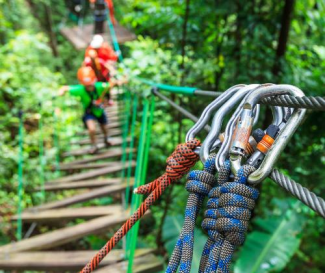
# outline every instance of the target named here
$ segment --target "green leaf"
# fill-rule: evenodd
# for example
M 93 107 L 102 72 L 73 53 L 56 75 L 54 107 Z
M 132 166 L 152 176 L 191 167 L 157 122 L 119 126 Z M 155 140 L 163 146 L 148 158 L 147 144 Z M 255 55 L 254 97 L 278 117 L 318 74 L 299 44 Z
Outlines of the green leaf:
M 255 273 L 278 272 L 282 271 L 298 249 L 301 241 L 301 235 L 304 221 L 304 217 L 297 211 L 300 210 L 301 202 L 296 201 L 292 208 L 288 208 L 283 214 L 278 217 L 273 216 L 266 219 L 262 219 L 260 218 L 255 221 L 254 231 L 249 234 L 245 243 L 240 252 L 239 257 L 235 265 L 235 273 Z
M 167 216 L 163 228 L 163 239 L 165 243 L 165 247 L 167 250 L 170 256 L 173 250 L 181 231 L 183 225 L 184 219 L 184 215 L 179 215 L 175 216 Z M 195 234 L 194 253 L 192 262 L 191 273 L 197 273 L 199 268 L 200 261 L 202 253 L 205 243 L 207 240 L 207 236 L 203 233 L 201 229 L 195 228 L 194 232 Z

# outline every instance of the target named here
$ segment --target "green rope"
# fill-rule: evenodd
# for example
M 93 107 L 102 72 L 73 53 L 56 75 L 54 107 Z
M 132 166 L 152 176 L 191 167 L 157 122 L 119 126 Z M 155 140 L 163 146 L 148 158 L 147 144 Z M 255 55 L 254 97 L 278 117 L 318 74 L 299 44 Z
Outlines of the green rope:
M 141 129 L 139 143 L 138 148 L 136 168 L 135 181 L 134 186 L 135 188 L 143 185 L 144 181 L 142 176 L 142 172 L 144 165 L 145 149 L 146 145 L 145 140 L 146 140 L 147 128 L 148 119 L 149 101 L 145 97 L 144 101 L 142 114 L 143 113 L 141 125 Z M 128 264 L 128 273 L 132 273 L 132 269 L 137 240 L 140 220 L 134 226 L 131 231 L 129 238 L 130 243 L 128 243 L 129 247 Z M 142 195 L 132 195 L 132 213 L 138 208 L 142 200 Z
M 17 231 L 16 236 L 18 241 L 22 239 L 22 212 L 23 192 L 23 162 L 24 164 L 23 155 L 23 145 L 24 137 L 23 116 L 23 112 L 19 112 L 19 149 L 18 170 L 18 212 L 17 227 Z
M 152 86 L 150 87 L 155 87 L 161 90 L 167 91 L 171 93 L 189 95 L 195 95 L 195 91 L 199 89 L 195 87 L 190 87 L 176 86 L 157 83 L 153 81 L 139 77 L 132 77 L 136 80 L 141 81 L 139 82 Z
M 118 41 L 115 30 L 114 26 L 110 18 L 109 13 L 110 12 L 108 7 L 106 6 L 108 12 L 106 16 L 107 16 L 108 28 L 109 26 L 110 34 L 112 39 L 113 45 L 115 52 L 117 52 L 120 63 L 121 61 L 122 63 L 123 59 L 122 53 L 120 49 Z
M 130 132 L 131 138 L 129 148 L 129 153 L 127 175 L 127 185 L 129 188 L 130 182 L 132 171 L 132 166 L 133 152 L 135 144 L 135 129 L 137 114 L 138 99 L 136 95 L 133 95 L 132 104 L 133 107 L 132 112 L 132 116 Z M 129 202 L 130 192 L 128 189 L 126 192 L 126 203 L 128 203 Z
M 147 170 L 148 166 L 148 161 L 150 146 L 151 138 L 152 126 L 154 117 L 155 105 L 155 96 L 153 95 L 151 95 L 150 107 L 150 111 L 148 124 L 146 138 L 145 142 L 144 161 L 142 172 L 142 185 L 145 183 L 146 179 Z
M 41 193 L 42 203 L 45 199 L 45 191 L 44 187 L 45 181 L 45 172 L 44 170 L 45 166 L 44 149 L 43 130 L 43 117 L 41 113 L 40 112 L 39 123 L 39 156 L 40 170 L 39 174 L 41 185 Z M 40 106 L 41 108 L 41 103 Z
M 130 110 L 130 94 L 127 90 L 125 93 L 124 100 L 125 108 L 123 128 L 123 136 L 122 155 L 122 166 L 121 179 L 124 184 L 126 170 L 127 153 L 126 151 L 128 143 L 127 142 L 128 132 L 129 128 Z M 125 191 L 125 196 L 127 196 L 130 190 L 129 187 L 129 183 L 127 183 L 126 192 Z M 126 199 L 125 202 L 125 208 L 129 207 L 128 206 L 128 199 Z

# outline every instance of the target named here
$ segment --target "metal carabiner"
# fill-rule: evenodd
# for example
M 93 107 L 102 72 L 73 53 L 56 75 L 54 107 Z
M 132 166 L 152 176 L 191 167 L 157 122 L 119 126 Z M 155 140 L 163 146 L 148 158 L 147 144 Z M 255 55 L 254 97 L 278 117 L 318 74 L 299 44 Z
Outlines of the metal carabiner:
M 260 86 L 257 84 L 250 84 L 250 85 L 240 88 L 230 99 L 225 102 L 224 103 L 216 113 L 213 119 L 211 129 L 209 133 L 204 141 L 201 146 L 200 153 L 200 158 L 203 163 L 206 161 L 213 146 L 219 136 L 223 120 L 225 116 L 247 93 L 254 89 L 258 88 Z
M 198 133 L 205 127 L 213 113 L 223 104 L 230 98 L 241 88 L 245 86 L 246 85 L 240 84 L 239 84 L 228 89 L 206 107 L 202 113 L 198 121 L 191 127 L 186 136 L 185 140 L 186 142 L 195 138 Z
M 297 87 L 289 85 L 274 85 L 272 86 L 264 87 L 258 92 L 252 92 L 247 98 L 241 110 L 240 118 L 237 123 L 230 151 L 230 159 L 232 172 L 236 174 L 241 165 L 241 161 L 243 156 L 243 152 L 246 148 L 248 139 L 252 131 L 253 109 L 258 101 L 266 97 L 272 96 L 289 94 L 295 96 L 304 96 L 304 93 Z M 248 177 L 248 181 L 253 184 L 257 184 L 266 178 L 270 173 L 276 161 L 302 120 L 306 112 L 306 109 L 295 109 L 286 124 L 281 130 L 275 140 L 258 169 Z
M 222 165 L 223 166 L 224 163 L 226 159 L 229 155 L 229 151 L 231 143 L 232 137 L 236 123 L 240 115 L 241 111 L 242 108 L 246 100 L 250 94 L 252 92 L 257 92 L 263 88 L 267 86 L 270 86 L 272 84 L 264 84 L 257 88 L 258 89 L 252 91 L 246 95 L 244 99 L 240 104 L 230 119 L 226 127 L 224 135 L 224 140 L 216 156 L 216 167 L 218 171 Z M 274 106 L 276 107 L 272 107 L 273 119 L 272 124 L 279 125 L 282 121 L 285 115 L 285 111 L 283 107 L 282 107 Z M 254 115 L 253 127 L 257 122 L 258 120 L 259 107 L 259 104 L 257 104 L 254 109 L 258 112 L 257 113 L 253 113 Z

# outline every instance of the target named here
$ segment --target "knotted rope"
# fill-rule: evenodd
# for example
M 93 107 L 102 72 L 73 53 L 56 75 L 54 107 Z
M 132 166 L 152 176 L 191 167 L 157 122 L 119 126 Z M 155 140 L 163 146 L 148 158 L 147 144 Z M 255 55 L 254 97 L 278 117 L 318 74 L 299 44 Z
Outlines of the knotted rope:
M 245 239 L 245 233 L 247 230 L 250 217 L 255 205 L 255 201 L 258 197 L 259 193 L 256 189 L 250 186 L 246 185 L 247 177 L 256 169 L 248 164 L 240 168 L 233 182 L 229 182 L 230 168 L 230 162 L 226 161 L 224 166 L 220 170 L 218 178 L 218 186 L 212 189 L 209 194 L 209 200 L 207 204 L 207 210 L 205 214 L 205 218 L 201 226 L 207 231 L 209 238 L 204 248 L 201 260 L 199 273 L 206 273 L 212 272 L 223 273 L 228 273 L 231 261 L 235 248 L 243 243 Z
M 202 205 L 205 196 L 207 196 L 211 189 L 217 182 L 215 175 L 216 170 L 215 165 L 215 154 L 212 154 L 205 163 L 203 172 L 197 170 L 189 172 L 186 188 L 190 193 L 188 199 L 186 207 L 184 224 L 179 238 L 172 253 L 166 272 L 167 273 L 177 272 L 178 267 L 180 267 L 179 273 L 189 273 L 191 269 L 191 264 L 193 255 L 194 237 L 194 231 L 197 215 Z
M 201 144 L 198 140 L 194 139 L 187 142 L 187 143 L 178 145 L 176 149 L 167 160 L 166 172 L 156 180 L 146 185 L 139 187 L 135 192 L 141 194 L 150 193 L 141 205 L 123 225 L 106 244 L 80 272 L 81 273 L 89 273 L 93 271 L 104 258 L 114 247 L 127 233 L 134 225 L 145 213 L 171 183 L 177 181 L 195 165 L 199 158 L 193 150 Z

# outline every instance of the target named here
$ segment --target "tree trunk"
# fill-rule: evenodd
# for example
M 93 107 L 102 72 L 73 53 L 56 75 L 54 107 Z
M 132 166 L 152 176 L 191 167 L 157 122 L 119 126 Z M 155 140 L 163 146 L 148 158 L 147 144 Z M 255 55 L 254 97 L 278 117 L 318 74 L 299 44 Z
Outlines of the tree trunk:
M 39 17 L 39 12 L 35 4 L 32 0 L 26 0 L 27 3 L 33 15 L 38 21 L 40 25 L 41 29 L 43 29 L 47 34 L 49 38 L 50 42 L 49 44 L 51 48 L 53 56 L 58 57 L 58 53 L 57 46 L 56 37 L 53 31 L 52 24 L 52 20 L 51 13 L 49 8 L 46 4 L 42 4 L 44 5 L 44 11 L 46 15 L 46 22 L 43 22 L 40 16 Z
M 52 22 L 52 15 L 48 5 L 46 4 L 44 4 L 44 8 L 46 16 L 45 15 L 46 25 L 46 30 L 48 34 L 50 41 L 50 46 L 52 50 L 53 56 L 58 57 L 59 55 L 57 47 L 57 42 L 55 34 L 53 31 Z
M 279 35 L 277 48 L 276 50 L 275 61 L 272 69 L 272 73 L 274 76 L 275 82 L 280 82 L 281 80 L 280 74 L 281 70 L 281 61 L 284 59 L 287 47 L 288 37 L 289 39 L 289 33 L 291 22 L 291 17 L 293 13 L 294 9 L 294 4 L 295 0 L 285 0 L 281 22 L 281 27 Z M 265 117 L 263 123 L 263 128 L 265 128 L 272 123 L 272 114 L 270 108 L 267 108 L 265 113 Z
M 274 76 L 278 79 L 281 71 L 281 64 L 280 66 L 281 61 L 284 57 L 286 52 L 288 39 L 289 37 L 289 33 L 291 22 L 291 17 L 293 13 L 294 9 L 294 4 L 295 0 L 286 0 L 285 2 L 281 23 L 281 27 L 278 42 L 276 53 L 276 57 L 272 72 Z

